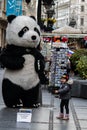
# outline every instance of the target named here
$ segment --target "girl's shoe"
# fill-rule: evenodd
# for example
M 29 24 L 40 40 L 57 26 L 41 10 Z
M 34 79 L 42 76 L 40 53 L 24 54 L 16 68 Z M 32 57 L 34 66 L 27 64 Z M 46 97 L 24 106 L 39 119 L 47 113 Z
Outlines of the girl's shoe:
M 64 120 L 69 120 L 69 115 L 67 113 L 63 119 Z
M 63 113 L 59 113 L 61 114 L 55 118 L 59 119 L 63 119 L 64 118 L 64 114 Z

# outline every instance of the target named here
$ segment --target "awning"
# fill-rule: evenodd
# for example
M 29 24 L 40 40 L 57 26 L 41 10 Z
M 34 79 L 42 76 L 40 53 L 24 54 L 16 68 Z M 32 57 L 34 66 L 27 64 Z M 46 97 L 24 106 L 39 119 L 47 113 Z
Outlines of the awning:
M 62 36 L 67 36 L 69 38 L 85 38 L 83 37 L 87 36 L 87 34 L 74 34 L 76 33 L 72 34 L 70 34 L 66 33 L 68 34 L 65 34 L 61 33 L 63 34 L 51 33 L 42 33 L 42 36 L 47 37 Z
M 66 25 L 62 27 L 54 30 L 53 29 L 52 33 L 63 34 L 61 33 L 66 34 L 68 33 L 69 34 L 81 34 L 81 30 L 80 29 L 76 29 L 70 26 Z

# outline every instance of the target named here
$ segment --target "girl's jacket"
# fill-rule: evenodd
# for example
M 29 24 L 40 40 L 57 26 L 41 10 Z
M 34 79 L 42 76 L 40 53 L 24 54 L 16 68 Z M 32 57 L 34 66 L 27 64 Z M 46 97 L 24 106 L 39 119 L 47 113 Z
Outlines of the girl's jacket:
M 60 99 L 70 99 L 71 97 L 71 89 L 73 81 L 70 80 L 72 79 L 68 80 L 68 82 L 63 84 L 61 84 L 61 87 L 58 91 L 58 93 L 60 97 Z

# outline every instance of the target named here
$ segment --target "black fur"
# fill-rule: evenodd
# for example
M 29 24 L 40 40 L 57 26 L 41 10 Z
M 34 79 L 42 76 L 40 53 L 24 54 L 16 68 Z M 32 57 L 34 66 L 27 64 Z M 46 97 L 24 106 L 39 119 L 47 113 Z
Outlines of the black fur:
M 19 37 L 22 37 L 24 34 L 25 33 L 30 29 L 26 26 L 25 27 L 21 29 L 21 30 L 18 34 Z
M 7 19 L 10 24 L 13 20 L 14 19 L 17 17 L 14 15 L 9 15 L 7 18 Z
M 37 32 L 40 37 L 40 32 L 39 31 L 35 26 L 34 31 L 36 31 Z
M 13 84 L 10 80 L 6 79 L 3 80 L 2 88 L 2 92 L 4 101 L 7 107 L 13 108 L 14 107 L 19 107 L 21 103 L 22 107 L 33 107 L 33 104 L 37 104 L 38 102 L 37 103 L 38 99 L 38 95 L 40 84 L 38 84 L 33 88 L 29 90 L 24 90 L 19 86 L 15 84 Z
M 20 51 L 18 47 L 18 49 L 14 46 L 10 45 L 12 46 L 8 45 L 7 48 L 2 51 L 0 57 L 0 61 L 3 65 L 5 67 L 9 69 L 13 69 L 12 70 L 14 69 L 15 70 L 23 68 L 23 64 L 25 60 L 22 56 L 21 51 Z M 16 51 L 16 55 L 15 53 Z
M 23 66 L 25 59 L 23 57 L 24 54 L 30 54 L 34 56 L 37 62 L 39 62 L 37 60 L 41 61 L 40 62 L 40 68 L 41 66 L 40 70 L 43 71 L 45 66 L 44 58 L 40 52 L 35 48 L 29 48 L 21 47 L 13 45 L 7 45 L 7 48 L 3 50 L 0 56 L 0 61 L 3 65 L 5 67 L 9 69 L 19 69 L 23 68 Z
M 35 16 L 30 16 L 30 17 L 36 21 L 36 20 Z

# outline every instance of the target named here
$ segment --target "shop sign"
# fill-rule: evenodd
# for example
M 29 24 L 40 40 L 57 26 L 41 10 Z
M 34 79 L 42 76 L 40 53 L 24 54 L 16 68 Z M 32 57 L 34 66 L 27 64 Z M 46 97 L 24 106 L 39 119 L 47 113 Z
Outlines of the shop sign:
M 22 15 L 22 0 L 6 0 L 6 14 L 7 16 L 11 14 L 18 16 L 18 15 Z
M 50 42 L 51 41 L 51 37 L 43 37 L 43 41 L 46 42 Z

